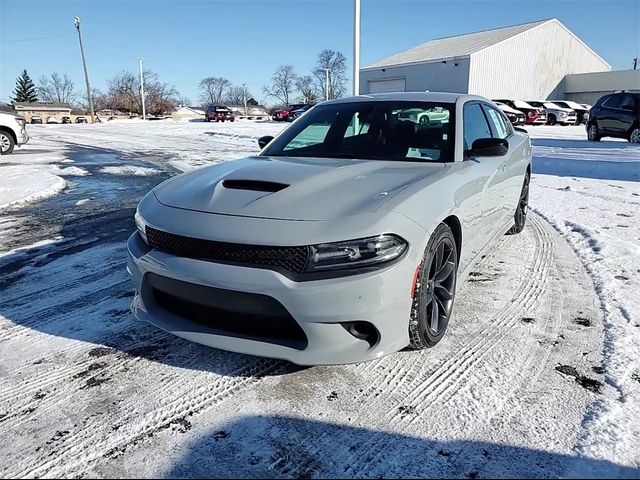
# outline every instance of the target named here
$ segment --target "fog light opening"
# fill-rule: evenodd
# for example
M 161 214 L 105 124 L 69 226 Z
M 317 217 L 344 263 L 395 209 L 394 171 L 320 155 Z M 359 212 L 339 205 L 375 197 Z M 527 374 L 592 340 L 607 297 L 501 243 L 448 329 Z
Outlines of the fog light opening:
M 366 341 L 371 348 L 379 342 L 379 332 L 371 323 L 363 321 L 358 321 L 356 322 L 347 322 L 341 324 L 347 332 L 357 339 Z

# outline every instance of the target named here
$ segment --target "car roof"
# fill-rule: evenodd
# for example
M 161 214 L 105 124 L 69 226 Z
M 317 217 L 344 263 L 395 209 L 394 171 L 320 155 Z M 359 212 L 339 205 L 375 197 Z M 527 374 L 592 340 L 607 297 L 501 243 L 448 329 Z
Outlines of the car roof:
M 477 100 L 490 101 L 483 97 L 472 95 L 458 93 L 444 92 L 392 92 L 389 93 L 365 94 L 332 100 L 322 103 L 325 104 L 333 104 L 359 102 L 378 101 L 419 101 L 428 102 L 451 103 L 455 103 L 459 100 L 465 101 L 468 100 Z

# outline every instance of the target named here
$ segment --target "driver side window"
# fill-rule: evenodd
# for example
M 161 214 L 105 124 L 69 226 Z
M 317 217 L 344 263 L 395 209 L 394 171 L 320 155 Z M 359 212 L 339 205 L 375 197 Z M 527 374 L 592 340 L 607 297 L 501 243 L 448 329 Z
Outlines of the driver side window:
M 464 105 L 463 114 L 463 124 L 464 150 L 470 150 L 475 140 L 482 138 L 491 138 L 492 135 L 486 118 L 479 103 L 472 103 Z

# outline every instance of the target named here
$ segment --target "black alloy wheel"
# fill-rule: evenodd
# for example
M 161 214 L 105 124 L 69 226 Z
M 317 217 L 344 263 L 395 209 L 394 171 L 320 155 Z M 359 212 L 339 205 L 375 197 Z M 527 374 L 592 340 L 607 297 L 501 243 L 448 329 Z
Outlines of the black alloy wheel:
M 523 185 L 514 216 L 514 225 L 507 231 L 507 235 L 517 234 L 523 231 L 526 221 L 529 198 L 530 175 L 527 173 L 523 182 Z
M 445 334 L 453 308 L 457 276 L 458 258 L 455 239 L 451 230 L 446 224 L 440 224 L 436 229 L 430 239 L 426 249 L 423 261 L 420 266 L 415 285 L 409 328 L 410 348 L 415 349 L 421 349 L 435 346 Z

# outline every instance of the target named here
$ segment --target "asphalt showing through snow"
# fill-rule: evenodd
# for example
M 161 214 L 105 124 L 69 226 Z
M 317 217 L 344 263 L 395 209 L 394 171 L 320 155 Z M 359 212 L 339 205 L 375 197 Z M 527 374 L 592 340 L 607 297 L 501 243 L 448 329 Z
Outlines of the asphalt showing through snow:
M 575 462 L 591 462 L 596 469 L 607 462 L 575 458 L 573 451 L 587 407 L 602 394 L 602 316 L 592 282 L 572 250 L 545 221 L 533 213 L 523 235 L 505 238 L 476 268 L 459 289 L 455 313 L 446 337 L 435 349 L 419 352 L 401 352 L 369 363 L 351 366 L 298 369 L 285 362 L 229 353 L 186 342 L 133 319 L 128 309 L 132 293 L 125 269 L 126 239 L 134 229 L 133 214 L 140 196 L 173 173 L 165 159 L 75 146 L 67 156 L 92 175 L 68 178 L 72 186 L 56 197 L 19 209 L 3 211 L 0 221 L 13 226 L 0 248 L 4 251 L 52 238 L 57 240 L 0 257 L 0 432 L 12 441 L 0 444 L 0 476 L 224 476 L 279 477 L 466 476 L 563 476 Z M 125 163 L 158 171 L 147 176 L 106 174 L 101 168 Z

